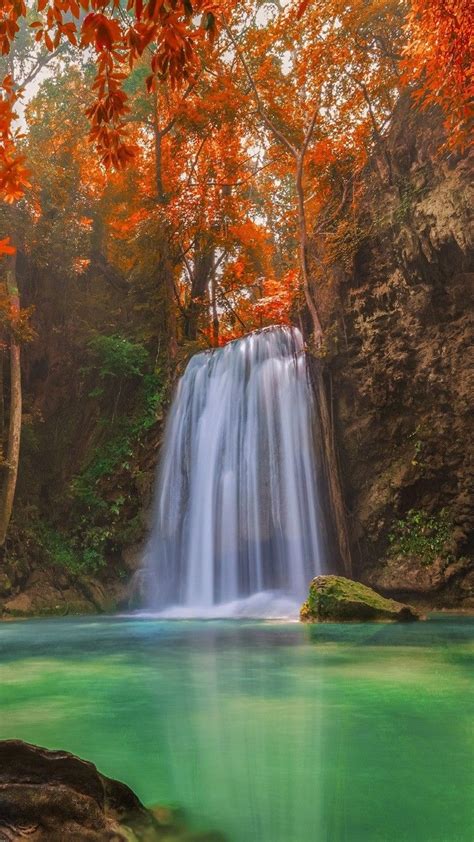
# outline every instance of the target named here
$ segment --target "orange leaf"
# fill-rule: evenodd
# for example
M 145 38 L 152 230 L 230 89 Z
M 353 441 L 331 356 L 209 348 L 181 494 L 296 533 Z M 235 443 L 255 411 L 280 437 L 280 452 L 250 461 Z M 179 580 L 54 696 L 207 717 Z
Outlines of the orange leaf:
M 7 255 L 12 255 L 16 253 L 16 248 L 10 244 L 10 236 L 1 240 L 0 241 L 0 255 L 4 254 Z

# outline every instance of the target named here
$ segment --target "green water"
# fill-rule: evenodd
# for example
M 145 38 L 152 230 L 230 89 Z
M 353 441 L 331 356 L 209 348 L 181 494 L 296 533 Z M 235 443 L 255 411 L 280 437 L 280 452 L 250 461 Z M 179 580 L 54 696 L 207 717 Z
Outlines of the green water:
M 421 624 L 394 626 L 323 626 L 310 629 L 302 626 L 249 622 L 180 622 L 117 618 L 26 621 L 0 625 L 0 738 L 19 738 L 54 748 L 65 748 L 95 762 L 103 772 L 128 782 L 145 802 L 183 805 L 195 826 L 221 829 L 232 842 L 472 842 L 474 835 L 473 655 L 474 621 L 467 618 L 440 618 Z

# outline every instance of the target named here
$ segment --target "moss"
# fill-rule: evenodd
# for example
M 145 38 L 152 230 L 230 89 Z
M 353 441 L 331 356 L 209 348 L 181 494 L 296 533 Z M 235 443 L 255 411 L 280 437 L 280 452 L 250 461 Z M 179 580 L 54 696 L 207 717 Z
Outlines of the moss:
M 149 432 L 161 418 L 165 392 L 163 381 L 157 373 L 144 375 L 136 400 L 134 412 L 129 416 L 116 419 L 111 435 L 93 450 L 80 473 L 76 474 L 70 486 L 70 502 L 68 539 L 80 561 L 81 568 L 94 572 L 103 566 L 107 557 L 118 552 L 122 546 L 137 542 L 143 536 L 144 526 L 140 512 L 140 502 L 137 490 L 137 481 L 140 477 L 139 462 L 140 453 Z
M 391 547 L 391 555 L 399 555 L 409 558 L 413 558 L 424 566 L 432 564 L 438 557 L 447 561 L 452 561 L 451 547 L 452 543 L 453 523 L 446 509 L 442 509 L 438 514 L 429 514 L 425 511 L 412 509 L 407 514 L 405 518 L 396 521 L 389 535 L 389 540 Z
M 308 600 L 302 604 L 300 611 L 300 620 L 303 622 L 312 622 L 312 611 L 310 605 L 310 601 Z
M 12 583 L 10 577 L 5 573 L 0 573 L 0 595 L 4 596 L 10 594 L 12 587 Z
M 411 607 L 384 597 L 365 585 L 339 576 L 318 576 L 311 582 L 308 599 L 301 608 L 300 619 L 304 622 L 384 621 L 400 621 L 418 619 L 419 615 Z

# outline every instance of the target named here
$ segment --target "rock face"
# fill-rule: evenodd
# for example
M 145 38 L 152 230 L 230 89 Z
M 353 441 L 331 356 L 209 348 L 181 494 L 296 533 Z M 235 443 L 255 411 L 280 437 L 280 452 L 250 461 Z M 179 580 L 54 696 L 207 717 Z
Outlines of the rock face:
M 65 752 L 51 751 L 18 741 L 0 741 L 0 842 L 23 842 L 26 837 L 33 842 L 117 842 L 158 842 L 163 839 L 169 842 L 222 842 L 221 834 L 190 835 L 176 822 L 170 810 L 157 810 L 155 814 L 145 808 L 131 790 L 124 784 L 101 775 L 94 765 Z
M 472 432 L 470 409 L 474 393 L 468 362 L 472 336 L 471 304 L 474 285 L 472 198 L 472 157 L 443 148 L 442 118 L 436 111 L 420 113 L 403 97 L 397 108 L 381 154 L 372 159 L 361 178 L 356 217 L 344 242 L 352 245 L 332 263 L 334 294 L 331 312 L 325 314 L 333 338 L 328 360 L 337 442 L 349 521 L 355 577 L 392 594 L 415 594 L 433 606 L 474 606 L 474 544 L 473 540 L 474 498 L 470 459 Z M 396 558 L 389 540 L 396 521 L 408 520 L 412 511 L 439 519 L 445 510 L 452 522 L 449 538 L 430 575 L 430 561 L 415 551 Z M 463 560 L 454 577 L 447 568 Z M 442 566 L 448 575 L 439 575 Z
M 394 558 L 387 560 L 383 565 L 373 567 L 367 571 L 366 580 L 368 585 L 385 594 L 397 596 L 404 593 L 409 594 L 415 597 L 421 596 L 430 597 L 434 602 L 440 592 L 446 600 L 451 592 L 453 599 L 460 596 L 462 601 L 466 603 L 465 607 L 468 608 L 469 595 L 474 591 L 474 568 L 471 561 L 467 558 L 462 558 L 456 561 L 449 562 L 439 559 L 428 565 L 420 565 L 414 558 Z
M 378 622 L 409 621 L 420 619 L 418 612 L 409 606 L 383 597 L 367 586 L 340 576 L 327 575 L 314 578 L 310 585 L 308 600 L 303 604 L 300 614 L 301 621 L 310 623 L 327 622 L 364 622 L 371 621 Z
M 126 588 L 124 582 L 114 582 L 104 585 L 95 577 L 76 574 L 58 566 L 48 568 L 43 566 L 35 569 L 26 576 L 16 579 L 12 577 L 15 584 L 10 583 L 9 592 L 2 595 L 0 582 L 0 617 L 9 618 L 35 616 L 64 616 L 70 614 L 82 614 L 109 613 L 126 604 Z
M 47 565 L 41 562 L 31 570 L 18 572 L 13 568 L 11 577 L 0 573 L 0 619 L 10 619 L 26 617 L 81 615 L 105 613 L 113 613 L 124 608 L 139 607 L 143 602 L 141 590 L 141 572 L 137 569 L 142 560 L 142 548 L 140 544 L 132 548 L 126 559 L 128 575 L 115 578 L 109 574 L 105 581 L 95 575 L 75 572 L 59 565 Z

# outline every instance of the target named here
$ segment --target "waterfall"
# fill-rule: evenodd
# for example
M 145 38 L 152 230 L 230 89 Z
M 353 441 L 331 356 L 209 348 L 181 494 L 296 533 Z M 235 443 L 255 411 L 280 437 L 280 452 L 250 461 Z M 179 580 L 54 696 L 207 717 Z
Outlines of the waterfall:
M 175 616 L 276 616 L 295 612 L 299 602 L 305 598 L 309 580 L 323 569 L 319 524 L 320 515 L 313 436 L 313 399 L 301 334 L 295 327 L 270 327 L 229 343 L 223 348 L 197 354 L 190 361 L 181 380 L 170 412 L 158 474 L 152 531 L 146 555 L 149 606 Z

